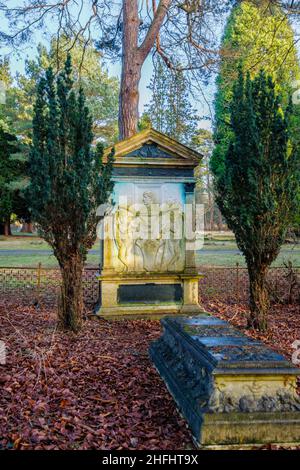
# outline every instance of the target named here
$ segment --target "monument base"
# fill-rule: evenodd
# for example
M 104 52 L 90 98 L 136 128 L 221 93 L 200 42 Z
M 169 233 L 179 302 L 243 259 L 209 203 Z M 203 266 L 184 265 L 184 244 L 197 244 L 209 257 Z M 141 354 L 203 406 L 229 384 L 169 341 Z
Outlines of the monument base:
M 106 317 L 135 316 L 145 316 L 154 317 L 172 314 L 184 314 L 189 313 L 195 315 L 204 312 L 199 303 L 198 290 L 198 283 L 202 275 L 197 273 L 192 274 L 166 273 L 161 274 L 153 273 L 127 273 L 119 274 L 107 272 L 103 272 L 100 277 L 101 287 L 101 304 L 96 313 L 101 316 Z
M 261 342 L 250 339 L 226 322 L 211 316 L 204 314 L 197 317 L 188 317 L 166 318 L 162 320 L 164 331 L 162 337 L 151 345 L 150 355 L 159 373 L 163 378 L 179 409 L 191 428 L 195 441 L 200 448 L 246 448 L 270 443 L 291 446 L 300 444 L 300 400 L 297 394 L 296 378 L 300 371 L 278 354 L 264 346 Z

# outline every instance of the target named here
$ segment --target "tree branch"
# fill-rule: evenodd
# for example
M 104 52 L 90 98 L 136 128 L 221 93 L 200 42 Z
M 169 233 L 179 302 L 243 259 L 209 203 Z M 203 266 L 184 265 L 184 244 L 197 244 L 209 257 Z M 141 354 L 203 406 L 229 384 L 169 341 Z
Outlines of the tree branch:
M 144 61 L 149 53 L 154 44 L 169 7 L 170 7 L 172 0 L 161 0 L 156 11 L 152 22 L 144 40 L 139 49 L 142 61 Z

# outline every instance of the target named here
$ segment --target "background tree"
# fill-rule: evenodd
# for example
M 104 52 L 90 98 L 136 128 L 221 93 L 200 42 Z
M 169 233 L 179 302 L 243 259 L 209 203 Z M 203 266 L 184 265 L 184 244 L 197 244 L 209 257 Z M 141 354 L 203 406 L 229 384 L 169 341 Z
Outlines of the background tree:
M 10 70 L 10 65 L 8 60 L 2 60 L 0 63 L 0 80 L 5 84 L 5 102 L 0 104 L 1 153 L 1 161 L 0 165 L 1 169 L 1 197 L 1 224 L 0 233 L 10 235 L 10 225 L 13 214 L 23 221 L 30 222 L 29 208 L 25 197 L 24 192 L 28 183 L 27 170 L 28 148 L 25 135 L 22 131 L 22 126 L 18 125 L 22 122 L 22 113 L 18 99 L 19 95 L 19 90 L 15 83 Z M 29 224 L 27 228 L 33 229 Z
M 24 188 L 26 184 L 25 169 L 25 163 L 23 155 L 21 151 L 21 146 L 16 136 L 6 131 L 0 126 L 0 233 L 7 236 L 11 234 L 10 226 L 12 213 L 15 213 L 17 197 L 18 198 L 22 197 L 21 192 Z M 25 200 L 22 204 L 26 205 Z
M 27 197 L 27 190 L 29 182 L 27 177 L 28 173 L 28 170 L 26 170 L 24 179 L 20 181 L 19 187 L 16 189 L 15 194 L 14 201 L 13 212 L 16 217 L 18 221 L 22 223 L 22 227 L 20 231 L 22 233 L 34 233 L 34 223 L 33 223 L 29 205 Z M 28 165 L 28 161 L 25 162 L 26 168 Z
M 2 96 L 3 101 L 1 99 L 0 106 L 0 127 L 3 129 L 8 129 L 7 125 L 7 121 L 5 111 L 6 102 L 2 102 L 7 100 L 6 99 L 6 92 L 11 83 L 12 80 L 9 67 L 9 61 L 6 59 L 0 59 L 0 79 L 1 85 L 3 88 L 3 90 L 1 90 Z
M 93 125 L 93 132 L 96 140 L 101 139 L 106 146 L 117 140 L 118 132 L 117 124 L 118 118 L 118 104 L 119 82 L 115 77 L 110 77 L 101 62 L 101 55 L 95 48 L 86 45 L 83 38 L 78 38 L 72 50 L 72 59 L 74 75 L 74 85 L 75 89 L 82 87 L 86 97 L 86 101 L 91 113 Z M 69 46 L 76 38 L 61 36 L 59 43 L 55 37 L 51 41 L 49 50 L 40 43 L 37 48 L 38 54 L 36 59 L 26 61 L 26 75 L 17 74 L 16 78 L 17 84 L 15 93 L 19 111 L 19 115 L 16 121 L 17 125 L 17 132 L 29 140 L 32 132 L 32 126 L 33 104 L 38 80 L 42 72 L 51 66 L 56 75 L 63 67 L 66 59 Z
M 252 81 L 248 73 L 246 82 L 242 71 L 234 88 L 231 112 L 232 137 L 224 159 L 224 170 L 222 174 L 215 172 L 217 196 L 217 202 L 230 228 L 234 232 L 238 246 L 245 256 L 250 280 L 250 309 L 249 326 L 263 330 L 267 329 L 267 314 L 269 307 L 269 295 L 266 286 L 266 275 L 269 267 L 276 258 L 284 241 L 287 228 L 295 215 L 300 210 L 296 203 L 297 188 L 300 175 L 299 170 L 300 155 L 298 146 L 291 147 L 289 139 L 289 123 L 292 113 L 292 104 L 285 109 L 280 106 L 281 97 L 275 90 L 275 85 L 271 77 L 262 71 Z
M 215 101 L 215 121 L 214 138 L 216 145 L 211 161 L 211 165 L 215 173 L 222 173 L 225 157 L 232 135 L 230 121 L 230 105 L 233 94 L 233 85 L 237 79 L 239 66 L 245 73 L 249 72 L 252 78 L 263 68 L 272 77 L 275 83 L 276 91 L 280 92 L 284 103 L 287 104 L 293 92 L 293 81 L 300 79 L 300 69 L 296 46 L 296 41 L 291 25 L 284 9 L 280 6 L 280 2 L 272 2 L 265 0 L 241 0 L 233 9 L 227 23 L 222 41 L 220 70 L 217 80 L 217 91 Z M 300 107 L 295 107 L 294 112 L 298 114 L 298 133 L 300 125 Z
M 171 78 L 170 72 L 159 58 L 156 62 L 154 72 L 151 78 L 150 84 L 148 87 L 151 92 L 151 99 L 149 104 L 145 106 L 145 110 L 141 118 L 141 123 L 145 123 L 146 127 L 149 125 L 161 132 L 165 132 L 169 127 L 167 124 L 165 113 L 168 105 L 168 92 L 170 88 Z
M 49 50 L 40 44 L 37 48 L 38 52 L 37 59 L 26 60 L 26 71 L 24 75 L 17 73 L 15 77 L 11 74 L 9 61 L 4 58 L 0 64 L 0 79 L 6 85 L 6 104 L 0 104 L 0 124 L 7 132 L 17 135 L 19 140 L 23 154 L 22 158 L 24 174 L 16 182 L 12 174 L 13 188 L 10 193 L 11 214 L 15 214 L 18 219 L 23 225 L 21 231 L 33 233 L 33 226 L 26 198 L 24 195 L 25 187 L 28 181 L 26 177 L 28 153 L 28 146 L 31 142 L 32 132 L 33 105 L 35 98 L 37 83 L 41 74 L 51 65 L 56 75 L 62 69 L 67 55 L 67 49 L 71 39 L 62 36 L 58 44 L 57 39 L 52 39 Z M 118 133 L 117 123 L 118 117 L 118 99 L 119 83 L 117 79 L 109 76 L 107 72 L 101 65 L 101 54 L 94 48 L 85 44 L 82 38 L 78 39 L 72 50 L 74 58 L 74 86 L 77 91 L 81 85 L 86 97 L 86 101 L 92 115 L 94 141 L 101 140 L 105 146 L 111 144 L 117 139 Z M 1 231 L 9 231 L 8 221 Z
M 110 179 L 112 168 L 112 154 L 106 165 L 102 164 L 102 147 L 99 143 L 94 150 L 91 146 L 93 138 L 91 117 L 85 102 L 83 90 L 75 91 L 72 75 L 71 60 L 69 55 L 64 69 L 55 79 L 51 67 L 46 74 L 46 78 L 42 77 L 39 83 L 37 97 L 34 110 L 32 150 L 30 156 L 30 169 L 31 183 L 29 189 L 30 204 L 34 220 L 38 223 L 41 235 L 51 246 L 60 266 L 62 277 L 61 293 L 59 307 L 59 320 L 64 328 L 78 331 L 81 325 L 83 304 L 82 291 L 82 273 L 88 250 L 92 247 L 96 239 L 97 209 L 100 204 L 106 202 L 113 187 Z
M 0 104 L 0 126 L 3 131 L 2 136 L 11 137 L 7 143 L 7 151 L 2 154 L 2 162 L 4 166 L 2 172 L 2 182 L 6 181 L 2 190 L 2 202 L 5 194 L 6 200 L 6 209 L 5 224 L 2 219 L 1 232 L 11 235 L 10 225 L 13 216 L 23 223 L 22 231 L 24 231 L 32 233 L 33 229 L 27 200 L 25 196 L 26 187 L 28 184 L 28 145 L 31 140 L 31 130 L 32 106 L 34 94 L 33 89 L 28 93 L 29 89 L 24 90 L 12 75 L 10 68 L 10 64 L 8 60 L 3 60 L 0 64 L 0 79 L 5 83 L 5 103 Z M 9 157 L 12 142 L 18 149 L 18 153 Z M 8 160 L 5 164 L 4 156 Z M 2 211 L 5 209 L 2 204 Z M 29 107 L 30 112 L 26 112 Z
M 220 24 L 225 12 L 234 4 L 236 0 L 229 0 L 225 2 L 216 2 L 197 0 L 178 1 L 174 0 L 164 0 L 148 2 L 133 0 L 118 0 L 114 2 L 107 2 L 103 0 L 92 0 L 77 3 L 77 0 L 37 2 L 33 0 L 16 2 L 12 7 L 0 1 L 0 10 L 4 11 L 8 19 L 8 28 L 0 33 L 0 39 L 11 45 L 16 46 L 31 39 L 35 28 L 41 28 L 45 34 L 46 26 L 51 23 L 51 31 L 56 25 L 57 38 L 63 33 L 71 37 L 84 36 L 87 43 L 92 40 L 96 41 L 97 47 L 113 60 L 122 59 L 119 116 L 119 128 L 120 138 L 130 137 L 136 132 L 138 121 L 139 86 L 142 68 L 151 51 L 156 50 L 161 56 L 169 68 L 189 71 L 189 77 L 197 87 L 206 82 L 209 75 L 218 60 L 218 40 L 215 34 L 216 23 Z M 171 61 L 175 56 L 176 64 Z
M 85 37 L 86 42 L 95 40 L 100 50 L 113 60 L 122 58 L 119 116 L 119 128 L 120 138 L 130 137 L 136 132 L 138 123 L 139 86 L 142 67 L 151 51 L 157 50 L 169 68 L 179 68 L 171 61 L 174 56 L 181 70 L 188 70 L 192 85 L 201 88 L 219 60 L 219 41 L 216 33 L 228 10 L 237 3 L 237 0 L 218 2 L 198 0 L 163 0 L 148 2 L 133 0 L 117 0 L 111 3 L 104 0 L 92 0 L 79 2 L 75 0 L 38 2 L 34 0 L 18 1 L 12 7 L 5 2 L 0 2 L 0 10 L 4 11 L 8 19 L 8 28 L 0 33 L 0 39 L 15 46 L 30 39 L 36 27 L 45 31 L 47 24 L 51 24 L 51 29 L 56 26 L 58 39 L 62 33 L 66 33 L 71 37 L 77 34 Z M 284 14 L 292 16 L 295 22 L 299 20 L 300 7 L 297 2 L 288 2 L 284 0 L 257 0 L 265 3 L 269 9 L 276 5 L 280 5 Z M 256 0 L 250 0 L 255 4 Z
M 148 88 L 152 91 L 150 104 L 146 106 L 144 120 L 148 119 L 153 127 L 157 130 L 168 135 L 173 138 L 178 140 L 187 145 L 192 145 L 192 137 L 196 134 L 198 119 L 196 112 L 191 106 L 187 83 L 183 72 L 179 70 L 169 70 L 161 59 L 157 58 L 155 71 Z
M 17 89 L 14 85 L 14 80 L 10 68 L 10 64 L 8 59 L 2 59 L 0 62 L 0 80 L 4 85 L 5 102 L 0 103 L 0 124 L 1 128 L 13 134 L 17 134 L 17 130 L 16 123 L 19 118 L 19 112 L 17 100 Z
M 198 129 L 192 139 L 192 145 L 197 151 L 201 153 L 203 157 L 200 164 L 196 169 L 198 202 L 204 204 L 204 227 L 206 231 L 212 231 L 216 229 L 221 230 L 224 228 L 224 223 L 222 215 L 217 205 L 215 198 L 213 181 L 213 177 L 210 170 L 210 161 L 214 146 L 212 131 L 205 129 Z

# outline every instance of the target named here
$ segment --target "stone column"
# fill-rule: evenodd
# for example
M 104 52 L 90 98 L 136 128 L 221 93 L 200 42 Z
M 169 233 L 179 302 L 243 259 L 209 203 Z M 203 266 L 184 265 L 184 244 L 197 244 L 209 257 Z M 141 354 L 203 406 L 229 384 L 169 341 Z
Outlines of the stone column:
M 114 248 L 114 241 L 110 236 L 106 236 L 103 242 L 102 274 L 107 273 L 111 273 L 115 272 L 113 264 Z M 109 233 L 110 228 L 109 223 L 109 217 L 108 219 L 104 219 L 104 233 Z
M 186 202 L 186 206 L 189 207 L 187 214 L 185 214 L 185 231 L 186 229 L 187 222 L 195 233 L 196 222 L 195 224 L 195 194 L 194 196 L 195 183 L 185 183 Z M 194 240 L 190 239 L 191 240 L 185 240 L 185 272 L 190 273 L 196 273 L 196 263 L 195 252 L 194 248 L 189 249 L 189 244 L 193 245 Z M 187 216 L 192 218 L 192 220 L 186 220 Z
M 197 271 L 196 262 L 195 244 L 196 240 L 196 235 L 195 231 L 196 227 L 195 212 L 195 183 L 185 183 L 186 204 L 185 224 L 189 224 L 189 231 L 193 231 L 193 238 L 185 239 L 185 266 L 184 275 L 181 276 L 183 281 L 184 299 L 183 305 L 180 313 L 187 314 L 193 314 L 202 313 L 203 310 L 199 304 L 199 280 L 201 276 Z M 187 219 L 192 217 L 192 220 Z
M 118 284 L 113 281 L 108 280 L 108 281 L 104 280 L 103 282 L 102 280 L 102 310 L 107 309 L 109 309 L 117 306 L 118 304 L 117 296 Z
M 184 314 L 193 315 L 200 313 L 203 313 L 203 309 L 199 303 L 199 280 L 202 276 L 198 274 L 194 274 L 194 276 L 184 275 L 182 277 L 183 281 L 184 301 L 180 313 Z

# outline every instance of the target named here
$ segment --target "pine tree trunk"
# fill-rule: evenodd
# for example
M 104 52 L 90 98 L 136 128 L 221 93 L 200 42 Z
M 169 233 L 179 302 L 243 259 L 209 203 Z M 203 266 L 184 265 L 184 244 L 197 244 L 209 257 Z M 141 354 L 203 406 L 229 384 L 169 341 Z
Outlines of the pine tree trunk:
M 123 70 L 121 80 L 119 110 L 119 129 L 120 139 L 128 138 L 132 136 L 137 132 L 137 128 L 139 116 L 138 108 L 139 102 L 139 83 L 141 76 L 141 66 L 137 61 L 135 57 L 127 54 L 123 61 Z
M 123 0 L 123 26 L 122 49 L 122 67 L 121 82 L 119 98 L 119 135 L 120 139 L 129 138 L 137 132 L 138 121 L 139 115 L 138 111 L 139 99 L 139 84 L 141 76 L 141 69 L 157 38 L 162 24 L 172 0 L 160 0 L 158 7 L 155 7 L 155 14 L 147 33 L 141 45 L 138 44 L 138 40 L 140 21 L 138 10 L 138 0 Z
M 138 49 L 138 34 L 139 26 L 138 7 L 137 0 L 123 0 L 123 45 L 122 68 L 119 102 L 119 129 L 120 139 L 129 138 L 137 132 L 138 119 L 139 89 L 138 89 L 141 76 L 142 61 Z
M 250 315 L 248 319 L 248 327 L 257 329 L 261 331 L 266 331 L 268 326 L 267 319 L 270 303 L 269 294 L 266 285 L 266 277 L 267 271 L 266 267 L 262 266 L 248 266 L 249 277 L 250 285 Z
M 61 267 L 62 281 L 61 292 L 59 306 L 59 322 L 63 329 L 78 332 L 82 324 L 83 310 L 83 291 L 82 286 L 83 264 L 80 255 L 75 256 L 64 263 L 62 269 Z
M 213 231 L 214 229 L 214 216 L 215 206 L 214 201 L 212 201 L 210 207 L 211 207 L 210 212 L 210 231 Z
M 0 235 L 9 236 L 13 235 L 12 234 L 10 224 L 10 215 L 6 220 L 5 222 L 0 223 Z
M 223 222 L 222 215 L 220 209 L 218 209 L 218 230 L 221 231 L 222 231 Z

